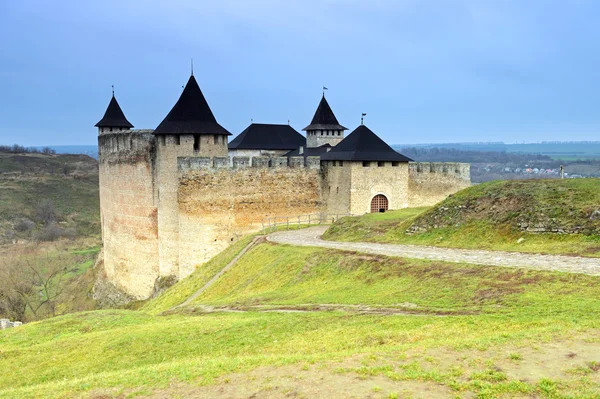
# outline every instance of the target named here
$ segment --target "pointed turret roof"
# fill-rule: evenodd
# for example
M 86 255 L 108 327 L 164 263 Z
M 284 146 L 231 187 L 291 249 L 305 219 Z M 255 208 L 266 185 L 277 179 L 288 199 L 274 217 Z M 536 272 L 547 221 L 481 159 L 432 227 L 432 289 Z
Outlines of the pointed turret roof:
M 133 128 L 133 126 L 126 118 L 121 108 L 113 94 L 106 111 L 103 117 L 94 127 L 106 127 Z
M 311 124 L 303 129 L 304 131 L 311 130 L 348 130 L 345 126 L 340 125 L 332 110 L 323 94 L 322 98 L 311 122 Z
M 229 144 L 229 149 L 251 149 L 274 150 L 292 150 L 306 145 L 306 138 L 289 125 L 273 124 L 265 124 L 253 123 L 241 133 L 233 140 Z
M 321 156 L 321 160 L 363 161 L 389 161 L 408 162 L 413 160 L 395 151 L 386 143 L 367 127 L 364 125 L 360 125 L 343 140 L 329 151 Z
M 228 131 L 220 125 L 217 122 L 194 76 L 191 75 L 180 97 L 172 109 L 166 117 L 155 130 L 153 134 L 218 134 L 231 135 Z

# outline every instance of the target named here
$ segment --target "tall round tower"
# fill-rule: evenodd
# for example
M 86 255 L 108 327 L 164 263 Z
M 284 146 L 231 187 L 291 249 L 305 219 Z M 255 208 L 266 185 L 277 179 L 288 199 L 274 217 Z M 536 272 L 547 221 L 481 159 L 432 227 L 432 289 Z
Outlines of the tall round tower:
M 328 144 L 332 146 L 336 145 L 344 139 L 344 132 L 347 128 L 339 124 L 339 123 L 327 101 L 324 93 L 310 125 L 302 129 L 307 132 L 307 147 L 319 147 L 323 145 Z
M 151 295 L 158 275 L 158 246 L 157 213 L 154 197 L 155 138 L 150 131 L 132 130 L 133 126 L 126 118 L 113 93 L 104 117 L 94 126 L 98 127 L 99 183 L 100 204 L 105 278 L 118 288 L 139 299 L 145 299 Z

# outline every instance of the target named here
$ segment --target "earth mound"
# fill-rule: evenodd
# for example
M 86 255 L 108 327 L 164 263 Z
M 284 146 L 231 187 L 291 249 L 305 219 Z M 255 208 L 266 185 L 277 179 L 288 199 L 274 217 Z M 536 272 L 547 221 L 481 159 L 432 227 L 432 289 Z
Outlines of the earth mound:
M 415 218 L 405 232 L 409 234 L 421 233 L 446 228 L 459 228 L 470 224 L 483 222 L 497 228 L 516 230 L 531 233 L 546 233 L 595 235 L 600 233 L 600 179 L 571 179 L 567 180 L 549 179 L 544 180 L 510 181 L 496 181 L 480 184 L 466 189 L 452 196 Z

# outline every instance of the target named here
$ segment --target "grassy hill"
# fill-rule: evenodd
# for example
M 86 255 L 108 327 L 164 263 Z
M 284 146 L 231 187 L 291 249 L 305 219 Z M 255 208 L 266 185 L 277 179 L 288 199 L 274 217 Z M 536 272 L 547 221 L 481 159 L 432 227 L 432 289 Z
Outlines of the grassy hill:
M 87 294 L 93 278 L 87 273 L 93 264 L 100 246 L 100 222 L 98 188 L 98 165 L 96 160 L 84 155 L 64 155 L 33 153 L 0 153 L 0 317 L 18 318 L 25 321 L 56 314 L 93 308 L 94 304 Z M 40 294 L 42 281 L 57 271 L 57 276 L 51 279 L 51 288 Z M 56 293 L 56 303 L 45 304 L 39 309 L 35 308 Z
M 57 220 L 64 229 L 76 229 L 76 235 L 87 236 L 100 234 L 98 184 L 98 167 L 96 159 L 83 155 L 10 154 L 0 153 L 0 232 L 5 238 L 7 230 L 12 230 L 17 238 L 30 239 L 31 231 L 41 227 L 42 222 L 36 214 L 40 205 L 44 202 L 52 203 Z M 13 226 L 24 218 L 37 223 L 24 233 Z
M 446 247 L 501 250 L 574 255 L 600 257 L 600 179 L 569 179 L 561 180 L 495 181 L 474 186 L 457 193 L 430 209 L 422 208 L 402 210 L 353 218 L 344 218 L 330 228 L 324 235 L 325 239 L 345 241 L 363 241 L 431 245 Z
M 0 397 L 252 397 L 374 397 L 547 398 L 598 397 L 600 378 L 600 288 L 596 277 L 536 271 L 380 257 L 315 248 L 297 247 L 263 243 L 248 251 L 233 268 L 187 307 L 172 310 L 201 287 L 249 242 L 251 238 L 232 246 L 188 278 L 171 287 L 164 295 L 148 302 L 137 311 L 98 311 L 62 316 L 0 333 Z

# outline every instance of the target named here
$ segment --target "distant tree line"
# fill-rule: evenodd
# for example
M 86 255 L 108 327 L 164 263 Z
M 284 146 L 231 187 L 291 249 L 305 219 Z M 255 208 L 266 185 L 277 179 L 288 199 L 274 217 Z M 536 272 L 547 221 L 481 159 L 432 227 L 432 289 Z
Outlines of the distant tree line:
M 553 161 L 550 156 L 538 154 L 510 153 L 502 151 L 486 151 L 460 150 L 452 148 L 424 148 L 408 147 L 400 149 L 400 153 L 416 161 L 441 162 L 457 162 L 480 163 L 521 163 L 535 161 Z
M 49 147 L 42 147 L 41 149 L 36 147 L 27 147 L 16 144 L 11 145 L 0 145 L 0 153 L 24 154 L 30 153 L 51 154 L 56 154 L 55 150 Z

